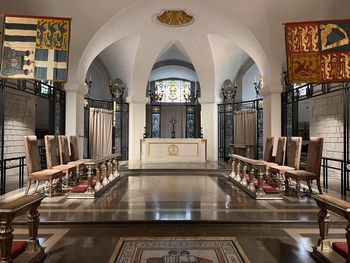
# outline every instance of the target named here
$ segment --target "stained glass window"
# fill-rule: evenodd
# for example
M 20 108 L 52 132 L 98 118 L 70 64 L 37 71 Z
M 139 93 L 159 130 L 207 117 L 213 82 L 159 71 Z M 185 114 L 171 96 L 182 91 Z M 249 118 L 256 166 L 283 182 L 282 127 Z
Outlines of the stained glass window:
M 191 83 L 190 81 L 182 80 L 161 80 L 155 82 L 155 86 L 154 95 L 155 101 L 160 102 L 187 102 L 191 101 L 192 97 L 191 92 Z

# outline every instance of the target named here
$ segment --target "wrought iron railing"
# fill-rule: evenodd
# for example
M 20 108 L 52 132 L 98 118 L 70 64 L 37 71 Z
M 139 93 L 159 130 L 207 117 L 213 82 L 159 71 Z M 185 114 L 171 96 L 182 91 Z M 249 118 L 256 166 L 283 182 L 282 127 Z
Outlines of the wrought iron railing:
M 24 156 L 20 156 L 22 157 L 7 158 L 7 159 L 0 160 L 0 195 L 2 195 L 6 193 L 6 191 L 7 171 L 11 169 L 18 169 L 18 187 L 20 188 L 24 186 L 24 168 L 26 165 Z
M 341 189 L 340 190 L 341 194 L 346 194 L 346 192 L 350 190 L 349 187 L 349 182 L 348 178 L 349 172 L 348 166 L 349 168 L 350 162 L 344 162 L 344 160 L 331 158 L 323 157 L 321 167 L 322 165 L 323 186 L 323 188 L 328 189 L 329 185 L 329 170 L 341 171 L 340 172 L 340 185 Z M 328 163 L 332 161 L 332 164 Z M 338 164 L 340 165 L 335 165 Z
M 328 170 L 331 169 L 340 171 L 341 175 L 341 194 L 345 196 L 350 189 L 349 184 L 350 180 L 349 176 L 350 145 L 350 82 L 340 83 L 305 84 L 301 85 L 289 85 L 286 81 L 285 90 L 281 95 L 282 105 L 282 135 L 290 137 L 293 136 L 302 136 L 304 141 L 308 141 L 310 135 L 309 128 L 300 130 L 299 123 L 299 102 L 305 100 L 336 92 L 341 93 L 343 108 L 342 113 L 343 125 L 341 133 L 343 138 L 342 143 L 343 144 L 342 151 L 343 158 L 341 159 L 323 158 L 322 164 L 324 175 L 324 187 L 328 189 Z M 339 163 L 339 166 L 335 167 L 329 165 L 329 162 L 335 163 L 333 162 Z M 306 146 L 302 151 L 306 155 Z M 285 78 L 287 81 L 287 77 L 285 74 Z
M 118 102 L 114 100 L 105 100 L 94 98 L 89 97 L 85 97 L 84 104 L 84 145 L 83 158 L 90 158 L 89 147 L 89 118 L 89 112 L 90 108 L 97 108 L 109 110 L 113 110 L 113 126 L 112 135 L 113 139 L 112 141 L 113 153 L 117 153 L 121 154 L 121 160 L 128 160 L 128 140 L 129 124 L 128 126 L 129 116 L 128 114 L 129 110 L 129 104 L 124 102 Z
M 255 157 L 262 160 L 263 150 L 263 99 L 261 98 L 253 100 L 245 101 L 236 101 L 232 103 L 228 103 L 218 104 L 218 156 L 220 160 L 227 160 L 230 153 L 230 149 L 229 144 L 232 144 L 234 139 L 234 132 L 233 113 L 240 110 L 249 109 L 255 109 L 257 112 L 257 130 L 256 137 L 257 145 L 256 150 Z

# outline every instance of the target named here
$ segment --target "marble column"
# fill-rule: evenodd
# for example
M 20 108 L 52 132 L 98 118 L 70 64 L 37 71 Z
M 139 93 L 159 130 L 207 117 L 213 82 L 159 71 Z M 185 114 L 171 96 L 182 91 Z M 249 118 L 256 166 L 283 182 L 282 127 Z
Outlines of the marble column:
M 207 139 L 207 161 L 218 161 L 218 115 L 217 104 L 221 102 L 218 98 L 208 97 L 198 98 L 201 105 L 201 123 L 203 135 L 203 139 Z
M 79 155 L 82 159 L 83 153 L 83 149 L 84 127 L 84 95 L 88 92 L 88 88 L 85 84 L 76 82 L 67 82 L 64 87 L 66 92 L 66 124 L 65 126 L 66 130 L 65 134 L 68 136 L 72 135 L 73 136 L 77 136 L 78 142 Z
M 263 122 L 263 129 L 264 145 L 267 137 L 277 137 L 281 136 L 281 96 L 280 85 L 276 89 L 266 88 L 264 87 L 262 92 L 263 100 L 263 115 L 264 113 Z M 278 147 L 274 146 L 275 150 Z
M 127 97 L 126 100 L 129 104 L 129 161 L 136 161 L 140 160 L 140 139 L 143 139 L 144 128 L 146 125 L 146 105 L 149 100 L 145 97 Z

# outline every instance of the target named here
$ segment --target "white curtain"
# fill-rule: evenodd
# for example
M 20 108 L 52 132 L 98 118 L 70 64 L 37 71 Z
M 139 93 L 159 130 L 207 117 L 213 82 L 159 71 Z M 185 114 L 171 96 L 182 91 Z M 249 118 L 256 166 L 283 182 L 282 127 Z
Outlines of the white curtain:
M 234 143 L 237 144 L 241 144 L 252 145 L 252 150 L 255 152 L 257 141 L 256 143 L 257 123 L 257 115 L 256 110 L 252 109 L 248 109 L 250 110 L 243 110 L 235 112 L 234 113 Z
M 112 125 L 113 111 L 107 110 L 102 109 L 90 108 L 90 113 L 89 136 L 89 145 L 90 155 L 92 159 L 99 158 L 108 155 L 112 154 Z
M 172 126 L 171 122 L 169 122 L 175 119 L 176 123 L 174 127 L 175 133 L 175 137 L 178 138 L 185 138 L 186 134 L 186 107 L 184 106 L 168 106 L 162 105 L 161 108 L 161 138 L 171 138 Z

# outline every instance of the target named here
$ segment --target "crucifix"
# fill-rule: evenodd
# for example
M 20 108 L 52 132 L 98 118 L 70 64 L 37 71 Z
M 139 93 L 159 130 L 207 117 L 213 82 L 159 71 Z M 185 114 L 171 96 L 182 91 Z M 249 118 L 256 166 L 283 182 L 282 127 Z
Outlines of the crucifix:
M 175 138 L 175 125 L 177 122 L 174 118 L 170 121 L 169 121 L 172 125 L 171 138 Z

